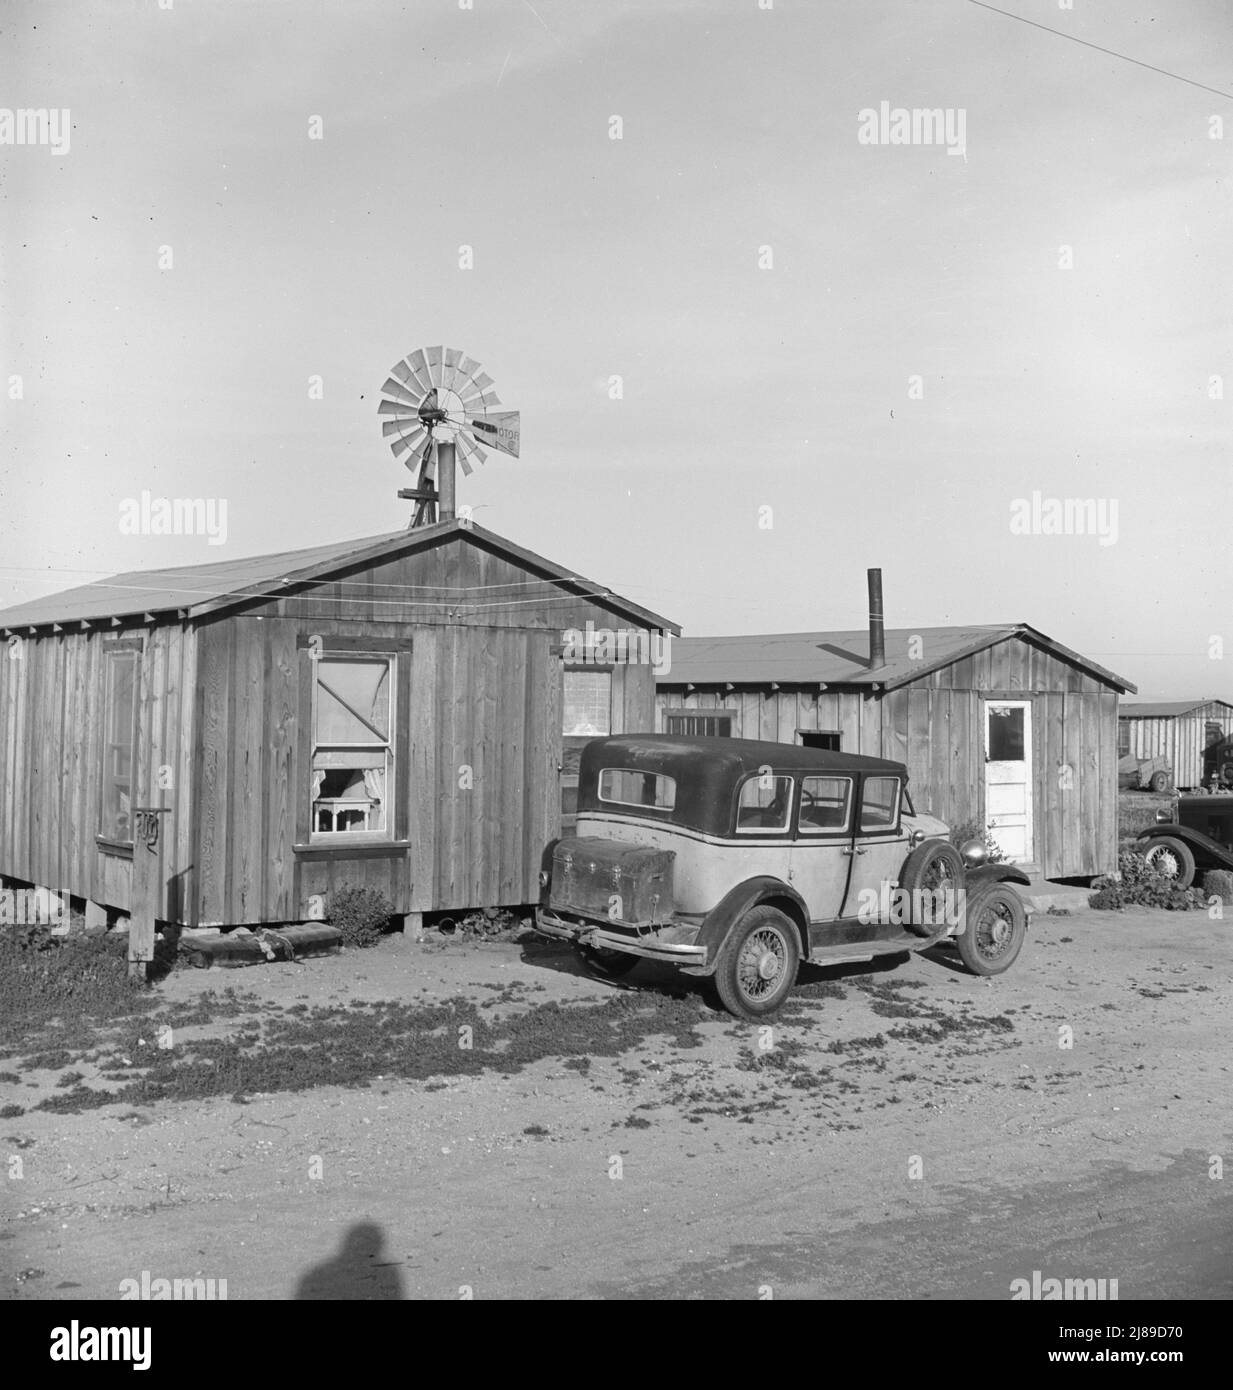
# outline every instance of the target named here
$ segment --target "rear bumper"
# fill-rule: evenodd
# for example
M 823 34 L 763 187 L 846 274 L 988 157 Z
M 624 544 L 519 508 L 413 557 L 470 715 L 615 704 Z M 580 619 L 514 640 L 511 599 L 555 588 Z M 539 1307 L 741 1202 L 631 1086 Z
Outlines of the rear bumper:
M 614 950 L 640 957 L 683 965 L 706 965 L 707 947 L 683 940 L 665 940 L 660 932 L 655 930 L 639 935 L 617 929 L 603 927 L 591 921 L 566 918 L 540 906 L 536 914 L 536 931 L 551 938 L 567 940 L 574 944 Z M 697 929 L 669 925 L 662 929 L 663 933 L 692 936 L 697 935 Z

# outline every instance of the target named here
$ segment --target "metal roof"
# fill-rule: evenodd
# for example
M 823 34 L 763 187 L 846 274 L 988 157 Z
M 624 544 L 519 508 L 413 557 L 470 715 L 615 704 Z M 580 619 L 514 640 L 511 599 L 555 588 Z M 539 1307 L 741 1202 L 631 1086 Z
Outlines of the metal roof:
M 326 582 L 340 570 L 382 561 L 458 538 L 495 552 L 599 604 L 635 619 L 639 625 L 678 634 L 680 626 L 479 526 L 456 521 L 321 546 L 170 569 L 136 571 L 112 576 L 0 611 L 0 628 L 12 629 L 78 621 L 96 621 L 180 611 L 193 618 L 255 598 L 278 597 L 286 587 L 313 581 Z
M 1213 704 L 1222 705 L 1233 712 L 1233 705 L 1226 701 L 1215 699 L 1168 702 L 1135 702 L 1118 706 L 1120 717 L 1139 718 L 1168 718 L 1179 717 Z
M 915 681 L 923 675 L 1013 637 L 1022 637 L 1073 663 L 1123 692 L 1136 690 L 1131 683 L 1023 623 L 885 630 L 886 660 L 877 668 L 868 667 L 869 637 L 867 628 L 840 631 L 718 637 L 679 638 L 671 644 L 671 668 L 657 683 L 660 687 L 689 685 L 846 684 L 876 685 L 890 689 Z

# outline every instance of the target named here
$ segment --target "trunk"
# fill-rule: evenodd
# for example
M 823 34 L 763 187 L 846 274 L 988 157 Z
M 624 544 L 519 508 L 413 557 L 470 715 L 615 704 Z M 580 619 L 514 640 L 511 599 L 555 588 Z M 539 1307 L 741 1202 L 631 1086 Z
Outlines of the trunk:
M 567 837 L 557 842 L 554 851 L 547 906 L 556 911 L 570 912 L 627 926 L 649 926 L 670 920 L 674 911 L 673 884 L 674 852 L 599 838 Z

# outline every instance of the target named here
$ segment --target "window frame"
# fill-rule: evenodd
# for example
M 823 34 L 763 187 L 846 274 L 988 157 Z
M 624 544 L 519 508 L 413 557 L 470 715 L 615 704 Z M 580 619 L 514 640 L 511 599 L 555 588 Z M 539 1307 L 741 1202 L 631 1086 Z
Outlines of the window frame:
M 853 773 L 802 773 L 798 780 L 796 828 L 798 835 L 811 839 L 832 837 L 850 839 L 853 832 L 856 802 L 855 792 L 856 778 Z M 807 781 L 824 779 L 846 782 L 848 788 L 845 804 L 845 816 L 842 827 L 806 827 L 802 820 L 805 785 Z
M 561 738 L 567 740 L 572 739 L 586 741 L 597 738 L 613 736 L 613 683 L 612 679 L 614 668 L 611 664 L 575 663 L 571 662 L 564 665 L 562 669 L 561 708 Z M 566 692 L 567 677 L 573 674 L 605 675 L 607 679 L 608 703 L 606 730 L 601 733 L 577 734 L 570 732 L 564 728 L 567 705 Z
M 664 708 L 663 715 L 663 732 L 668 735 L 685 738 L 704 737 L 720 737 L 731 738 L 735 712 L 724 709 L 690 709 L 682 707 Z M 713 735 L 674 731 L 669 726 L 670 722 L 677 719 L 692 720 L 711 720 L 727 722 L 727 730 Z
M 792 828 L 794 811 L 798 798 L 797 779 L 793 774 L 777 773 L 770 774 L 777 781 L 786 781 L 789 785 L 784 822 L 778 826 L 741 826 L 740 821 L 742 794 L 745 786 L 752 781 L 760 780 L 765 774 L 755 771 L 744 775 L 736 786 L 734 799 L 733 830 L 736 835 L 749 835 L 766 837 L 789 836 Z
M 665 773 L 660 773 L 638 768 L 604 767 L 599 772 L 596 783 L 596 798 L 602 805 L 618 807 L 644 813 L 656 813 L 670 817 L 675 809 L 678 783 L 677 779 Z M 609 773 L 616 773 L 639 777 L 651 777 L 670 785 L 672 801 L 670 805 L 664 806 L 642 802 L 632 802 L 620 800 L 604 795 L 604 776 Z
M 315 657 L 310 653 L 310 699 L 307 747 L 305 796 L 307 800 L 308 846 L 316 848 L 385 844 L 396 840 L 396 814 L 401 761 L 398 737 L 400 691 L 399 658 L 402 653 L 387 647 L 364 648 L 324 645 Z M 319 751 L 370 751 L 384 746 L 386 750 L 385 827 L 379 830 L 345 830 L 321 831 L 316 828 L 313 789 L 314 762 Z M 317 743 L 320 663 L 331 660 L 375 664 L 386 662 L 389 735 L 384 745 L 376 742 L 363 744 Z
M 133 810 L 136 804 L 136 777 L 138 762 L 138 736 L 140 725 L 139 714 L 144 644 L 140 639 L 116 639 L 105 643 L 102 654 L 103 664 L 102 718 L 99 757 L 100 778 L 95 820 L 96 826 L 95 840 L 103 847 L 114 847 L 126 854 L 133 849 Z M 117 779 L 108 773 L 108 753 L 113 746 L 109 740 L 111 720 L 110 713 L 111 674 L 114 662 L 120 658 L 131 660 L 133 665 L 128 779 L 130 810 L 129 834 L 125 839 L 104 826 L 104 811 L 108 788 L 117 784 Z
M 861 836 L 897 835 L 901 827 L 905 786 L 904 779 L 896 773 L 872 773 L 864 776 L 861 782 L 859 806 L 857 808 L 856 833 Z M 890 823 L 873 826 L 866 826 L 864 818 L 866 790 L 870 782 L 889 780 L 895 782 L 897 788 L 894 806 L 894 814 Z

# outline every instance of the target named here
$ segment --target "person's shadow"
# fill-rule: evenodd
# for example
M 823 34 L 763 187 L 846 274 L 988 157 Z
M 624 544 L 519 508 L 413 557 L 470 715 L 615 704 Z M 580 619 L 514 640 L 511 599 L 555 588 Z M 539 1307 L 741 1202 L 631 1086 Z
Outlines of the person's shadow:
M 338 1255 L 308 1271 L 300 1281 L 295 1296 L 296 1300 L 400 1300 L 404 1297 L 400 1276 L 392 1264 L 381 1262 L 383 1235 L 380 1227 L 371 1222 L 361 1222 L 349 1229 Z

